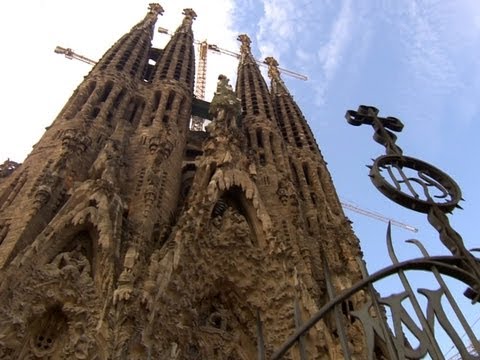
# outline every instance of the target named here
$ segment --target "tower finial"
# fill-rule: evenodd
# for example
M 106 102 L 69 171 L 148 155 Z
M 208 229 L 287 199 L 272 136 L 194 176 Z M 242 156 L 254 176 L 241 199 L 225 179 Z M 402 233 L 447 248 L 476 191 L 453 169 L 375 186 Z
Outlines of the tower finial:
M 268 77 L 269 75 L 270 79 L 274 79 L 279 80 L 280 78 L 280 72 L 278 68 L 279 64 L 277 60 L 274 58 L 270 56 L 271 57 L 266 57 L 264 61 L 268 66 Z
M 246 34 L 240 34 L 237 38 L 237 40 L 241 42 L 241 46 L 240 50 L 242 55 L 249 54 L 251 54 L 251 46 L 250 48 L 251 41 L 248 35 Z
M 185 18 L 190 18 L 191 20 L 195 20 L 197 16 L 197 15 L 193 9 L 191 8 L 184 8 L 182 14 L 185 15 Z
M 197 16 L 197 15 L 193 9 L 191 8 L 185 8 L 182 13 L 184 16 L 182 23 L 176 31 L 177 32 L 187 32 L 191 30 L 191 27 L 194 19 L 195 20 Z
M 162 6 L 158 3 L 150 3 L 149 6 L 149 12 L 150 14 L 163 15 L 164 10 Z
M 271 80 L 271 90 L 273 94 L 281 95 L 282 94 L 288 94 L 287 88 L 280 75 L 279 67 L 279 63 L 274 57 L 268 57 L 264 59 L 264 63 L 268 65 L 268 75 Z

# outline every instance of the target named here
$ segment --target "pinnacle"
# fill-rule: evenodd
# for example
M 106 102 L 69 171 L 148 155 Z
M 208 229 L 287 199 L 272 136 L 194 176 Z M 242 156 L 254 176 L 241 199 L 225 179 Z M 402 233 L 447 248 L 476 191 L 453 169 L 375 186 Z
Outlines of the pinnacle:
M 160 4 L 156 3 L 150 3 L 149 6 L 149 12 L 150 14 L 154 14 L 159 15 L 157 14 L 163 15 L 164 10 L 162 6 Z

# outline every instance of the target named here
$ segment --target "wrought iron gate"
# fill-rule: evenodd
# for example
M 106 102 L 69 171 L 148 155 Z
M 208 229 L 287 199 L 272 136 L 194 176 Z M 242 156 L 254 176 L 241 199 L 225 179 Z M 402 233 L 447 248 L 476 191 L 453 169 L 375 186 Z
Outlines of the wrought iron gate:
M 403 128 L 402 121 L 393 117 L 380 118 L 376 107 L 360 105 L 357 111 L 348 110 L 345 117 L 350 124 L 356 126 L 367 124 L 374 128 L 374 140 L 385 147 L 387 153 L 375 159 L 369 175 L 375 187 L 389 199 L 409 209 L 426 214 L 429 222 L 438 233 L 440 241 L 453 254 L 448 256 L 431 256 L 419 240 L 413 239 L 406 241 L 418 249 L 421 257 L 406 261 L 399 261 L 396 255 L 389 224 L 386 237 L 387 246 L 392 265 L 372 274 L 368 274 L 363 262 L 359 259 L 360 266 L 363 272 L 363 280 L 339 294 L 335 294 L 332 285 L 328 279 L 328 267 L 324 268 L 329 301 L 311 318 L 302 324 L 298 302 L 294 304 L 295 323 L 297 330 L 272 355 L 271 359 L 280 359 L 290 351 L 296 351 L 299 358 L 303 360 L 307 359 L 304 335 L 329 313 L 333 313 L 336 329 L 345 359 L 351 359 L 344 322 L 346 315 L 338 310 L 353 295 L 362 290 L 369 293 L 368 301 L 362 308 L 350 311 L 347 316 L 360 322 L 365 335 L 368 359 L 376 359 L 375 349 L 379 341 L 382 345 L 382 354 L 389 359 L 420 359 L 428 356 L 433 359 L 447 359 L 442 352 L 435 332 L 440 328 L 452 342 L 458 357 L 462 359 L 480 359 L 480 342 L 469 324 L 448 283 L 448 278 L 454 278 L 467 286 L 464 294 L 477 308 L 480 297 L 480 260 L 471 253 L 480 249 L 467 250 L 460 235 L 453 229 L 446 214 L 461 206 L 457 204 L 462 200 L 461 191 L 455 181 L 439 169 L 421 160 L 403 155 L 403 151 L 396 143 L 397 138 L 394 132 L 400 132 Z M 385 297 L 380 296 L 373 286 L 378 280 L 397 276 L 404 291 Z M 415 288 L 407 276 L 406 271 L 427 271 L 435 280 L 437 289 Z M 262 323 L 258 313 L 258 359 L 265 359 Z M 451 313 L 456 317 L 455 324 L 451 320 Z M 391 319 L 387 321 L 386 313 L 391 314 Z M 410 304 L 407 311 L 406 303 Z

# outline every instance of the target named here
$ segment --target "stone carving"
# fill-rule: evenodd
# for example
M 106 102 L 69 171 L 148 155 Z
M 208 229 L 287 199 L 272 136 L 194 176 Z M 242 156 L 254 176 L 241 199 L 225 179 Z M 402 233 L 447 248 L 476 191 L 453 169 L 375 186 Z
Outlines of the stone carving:
M 115 140 L 111 139 L 107 139 L 104 147 L 95 161 L 90 172 L 92 178 L 97 179 L 101 178 L 111 184 L 115 184 L 118 180 L 118 170 L 121 165 L 120 156 L 119 142 Z
M 163 15 L 164 10 L 162 6 L 160 4 L 156 3 L 150 3 L 149 6 L 149 12 L 153 14 L 158 14 Z
M 73 251 L 69 252 L 64 252 L 57 255 L 51 263 L 51 267 L 49 269 L 55 270 L 58 269 L 60 276 L 66 280 L 71 280 L 80 279 L 81 282 L 87 282 L 91 277 L 91 266 L 89 260 L 83 255 L 81 245 L 78 245 Z
M 288 180 L 283 178 L 279 181 L 278 185 L 277 194 L 280 200 L 283 205 L 287 205 L 291 194 L 289 190 L 289 185 L 288 187 L 289 182 Z
M 158 136 L 154 136 L 149 139 L 149 150 L 151 154 L 157 154 L 156 161 L 157 166 L 165 160 L 169 158 L 175 146 L 175 144 L 167 138 L 162 138 Z
M 160 183 L 160 179 L 158 175 L 154 173 L 152 169 L 147 169 L 146 177 L 146 181 L 144 193 L 144 214 L 146 217 L 155 206 L 156 198 L 157 200 L 158 187 Z
M 130 298 L 133 291 L 133 286 L 134 278 L 133 269 L 139 254 L 135 246 L 130 246 L 128 249 L 124 259 L 124 263 L 123 264 L 124 268 L 119 278 L 118 282 L 118 286 L 114 293 L 114 303 L 117 303 L 119 301 L 128 301 Z
M 237 119 L 241 112 L 241 104 L 234 91 L 229 83 L 229 79 L 224 75 L 219 75 L 217 85 L 217 89 L 210 105 L 209 111 L 215 118 L 215 122 L 220 123 L 224 123 L 224 126 L 228 128 L 232 128 L 236 127 Z
M 80 154 L 84 152 L 91 143 L 91 140 L 89 136 L 87 136 L 85 132 L 74 129 L 66 129 L 62 135 L 62 147 L 69 152 L 76 154 Z
M 242 241 L 246 241 L 249 239 L 250 233 L 250 229 L 245 217 L 237 212 L 232 213 L 232 220 L 231 230 L 234 235 L 238 240 Z
M 46 169 L 39 180 L 38 185 L 34 194 L 33 205 L 33 209 L 35 213 L 43 207 L 50 199 L 54 190 L 56 185 L 59 178 L 58 174 L 56 172 L 49 169 Z

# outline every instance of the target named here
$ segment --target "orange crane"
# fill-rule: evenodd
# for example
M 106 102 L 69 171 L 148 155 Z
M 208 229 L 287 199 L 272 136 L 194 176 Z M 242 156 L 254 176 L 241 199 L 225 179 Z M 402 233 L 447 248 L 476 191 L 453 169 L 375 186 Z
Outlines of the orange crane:
M 195 96 L 203 100 L 205 96 L 205 91 L 207 68 L 207 52 L 209 50 L 239 58 L 240 54 L 227 50 L 221 48 L 213 44 L 209 44 L 205 41 L 195 41 L 195 43 L 199 45 L 199 63 L 197 69 L 197 81 L 195 89 Z M 389 222 L 393 225 L 409 231 L 418 232 L 418 229 L 414 227 L 391 218 L 386 217 L 378 213 L 358 207 L 352 203 L 342 200 L 341 203 L 342 207 L 377 220 L 388 223 Z M 77 54 L 71 49 L 58 46 L 55 49 L 55 53 L 64 54 L 67 59 L 75 59 L 92 65 L 96 64 L 96 62 L 84 56 Z M 192 124 L 191 129 L 194 131 L 202 131 L 203 127 L 204 119 L 195 116 L 192 119 Z M 306 76 L 284 69 L 279 68 L 280 71 L 287 75 L 292 76 L 301 80 L 307 80 Z M 166 34 L 171 35 L 165 28 L 159 28 L 159 32 Z M 267 66 L 264 62 L 257 60 L 258 65 Z

